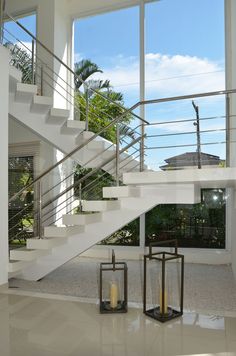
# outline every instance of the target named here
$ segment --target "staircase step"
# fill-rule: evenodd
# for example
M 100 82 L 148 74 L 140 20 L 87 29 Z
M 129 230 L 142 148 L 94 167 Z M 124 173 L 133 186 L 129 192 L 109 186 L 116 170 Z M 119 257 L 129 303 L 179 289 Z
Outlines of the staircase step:
M 61 227 L 55 226 L 49 226 L 44 228 L 44 236 L 47 237 L 67 237 L 71 235 L 78 234 L 85 231 L 83 226 L 59 226 Z
M 70 115 L 70 111 L 66 109 L 55 108 L 51 108 L 51 109 L 48 116 L 46 120 L 47 123 L 56 125 L 60 125 L 64 123 L 68 119 Z
M 11 273 L 21 271 L 22 269 L 23 268 L 27 266 L 28 262 L 21 261 L 15 260 L 10 260 L 8 264 L 8 272 Z
M 129 197 L 139 197 L 140 195 L 140 191 L 139 187 L 121 186 L 118 186 L 114 187 L 104 187 L 103 190 L 103 197 L 106 198 L 112 198 Z
M 89 139 L 95 135 L 95 133 L 91 131 L 84 131 L 82 136 L 84 140 L 88 140 Z
M 40 250 L 26 249 L 28 248 L 22 247 L 24 248 L 20 248 L 13 250 L 10 251 L 10 259 L 14 260 L 27 261 L 31 261 L 36 259 L 46 254 L 46 251 Z
M 102 201 L 93 201 L 89 200 L 91 201 L 83 201 L 83 210 L 86 211 L 101 211 L 114 210 L 118 210 L 120 207 L 120 203 L 118 200 L 110 201 L 100 200 Z
M 102 219 L 102 214 L 100 213 L 95 213 L 93 214 L 76 214 L 72 215 L 68 214 L 63 216 L 62 220 L 64 225 L 84 225 L 92 223 L 100 222 Z
M 85 130 L 85 123 L 84 121 L 74 120 L 67 120 L 64 124 L 61 129 L 61 133 L 63 134 L 72 135 L 79 135 L 77 134 Z
M 67 237 L 50 237 L 46 238 L 41 238 L 43 239 L 36 238 L 32 238 L 27 240 L 27 248 L 31 249 L 48 250 L 52 248 L 60 245 L 63 244 L 68 241 Z
M 17 102 L 26 103 L 31 103 L 33 98 L 37 93 L 38 88 L 37 87 L 36 85 L 29 84 L 17 83 L 16 90 L 15 99 Z
M 101 151 L 105 149 L 105 143 L 100 139 L 99 141 L 99 138 L 95 138 L 97 139 L 93 140 L 86 145 L 86 149 L 95 150 L 101 150 Z M 95 135 L 94 132 L 88 131 L 84 131 L 83 133 L 76 137 L 75 141 L 76 145 L 79 145 L 86 142 L 88 140 Z
M 49 109 L 52 107 L 53 103 L 53 99 L 50 97 L 35 95 L 33 98 L 33 100 L 31 106 L 31 112 L 35 113 L 44 114 L 48 113 Z

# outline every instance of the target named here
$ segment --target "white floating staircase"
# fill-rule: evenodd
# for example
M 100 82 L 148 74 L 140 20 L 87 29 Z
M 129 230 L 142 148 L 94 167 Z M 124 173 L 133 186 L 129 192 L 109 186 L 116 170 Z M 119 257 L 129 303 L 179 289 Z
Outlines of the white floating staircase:
M 66 155 L 80 145 L 84 143 L 95 134 L 90 131 L 85 131 L 85 121 L 71 120 L 69 118 L 70 114 L 69 110 L 56 108 L 53 107 L 53 100 L 49 97 L 37 95 L 38 89 L 36 85 L 21 83 L 21 72 L 14 67 L 10 66 L 10 74 L 9 115 L 13 118 L 29 128 L 45 140 L 51 143 Z M 99 136 L 78 152 L 73 155 L 73 159 L 77 160 L 79 164 L 83 165 L 87 168 L 92 168 L 96 167 L 108 158 L 115 154 L 115 145 Z M 124 163 L 119 170 L 121 174 L 132 169 L 138 169 L 138 160 L 124 152 L 121 156 L 121 159 Z M 113 161 L 102 169 L 110 173 L 114 172 L 115 163 Z
M 193 171 L 158 172 L 124 173 L 137 165 L 137 161 L 123 152 L 123 156 L 129 162 L 123 170 L 123 182 L 128 185 L 117 187 L 104 187 L 103 192 L 103 198 L 108 200 L 96 201 L 83 201 L 84 214 L 63 215 L 63 226 L 48 226 L 44 228 L 44 235 L 42 239 L 34 238 L 27 240 L 27 247 L 10 251 L 9 275 L 30 280 L 38 280 L 76 256 L 82 253 L 100 241 L 109 236 L 130 222 L 159 204 L 192 204 L 200 202 L 200 195 L 201 181 L 205 187 L 221 186 L 235 186 L 236 171 L 230 169 L 216 169 Z M 69 110 L 53 108 L 51 98 L 36 95 L 38 86 L 20 83 L 21 73 L 11 66 L 10 71 L 10 107 L 9 112 L 10 116 L 27 126 L 39 135 L 66 153 L 70 152 L 86 140 L 92 137 L 93 133 L 84 130 L 84 122 L 69 120 Z M 101 159 L 101 152 L 111 144 L 100 137 L 92 141 L 84 148 L 81 154 L 74 157 L 82 166 L 93 157 L 96 156 L 93 162 L 91 161 L 88 167 L 95 167 L 114 153 L 115 147 L 108 149 Z M 107 173 L 114 167 L 107 165 L 106 169 Z
M 190 204 L 196 203 L 200 201 L 200 189 L 196 189 L 194 184 L 173 184 L 169 185 L 156 185 L 146 186 L 142 185 L 136 186 L 104 187 L 103 192 L 104 198 L 117 198 L 117 200 L 88 201 L 84 202 L 83 207 L 85 212 L 92 212 L 87 214 L 63 215 L 63 222 L 64 226 L 53 226 L 45 227 L 44 232 L 44 239 L 39 239 L 35 238 L 27 240 L 27 249 L 10 250 L 10 259 L 18 260 L 19 267 L 17 270 L 17 262 L 13 263 L 10 270 L 12 275 L 16 275 L 20 278 L 31 280 L 38 280 L 68 261 L 83 252 L 121 228 L 131 221 L 138 217 L 158 204 L 173 204 L 177 203 Z

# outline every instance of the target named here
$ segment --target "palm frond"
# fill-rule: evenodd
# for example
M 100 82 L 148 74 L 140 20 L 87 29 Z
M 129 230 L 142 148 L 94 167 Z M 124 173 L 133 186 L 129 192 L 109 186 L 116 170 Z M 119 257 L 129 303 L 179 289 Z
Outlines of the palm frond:
M 11 42 L 8 42 L 3 45 L 6 47 L 10 50 L 11 57 L 10 58 L 10 64 L 18 69 L 22 72 L 22 82 L 25 83 L 29 83 L 31 82 L 32 74 L 32 65 L 31 54 L 16 44 L 12 44 Z
M 75 67 L 74 70 L 77 77 L 75 77 L 75 86 L 76 90 L 80 90 L 79 89 L 83 83 L 84 82 L 93 74 L 96 73 L 102 73 L 102 71 L 98 66 L 98 65 L 94 63 L 90 60 L 89 59 L 85 59 L 75 63 Z
M 135 139 L 136 137 L 134 130 L 130 127 L 124 123 L 120 123 L 119 126 L 119 130 L 121 138 L 121 142 L 122 141 L 122 137 L 126 137 L 128 136 L 130 138 Z
M 108 80 L 102 81 L 104 80 L 96 80 L 90 79 L 92 80 L 87 80 L 84 86 L 84 90 L 87 96 L 90 97 L 93 95 L 95 89 L 96 90 L 109 89 L 110 87 L 110 81 Z

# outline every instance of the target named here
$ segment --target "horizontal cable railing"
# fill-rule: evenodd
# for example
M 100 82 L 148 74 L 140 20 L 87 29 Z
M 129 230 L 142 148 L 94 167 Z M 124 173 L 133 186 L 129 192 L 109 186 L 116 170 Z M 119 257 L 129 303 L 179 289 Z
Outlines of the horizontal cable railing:
M 33 201 L 14 215 L 10 220 L 9 232 L 10 236 L 14 233 L 14 240 L 22 235 L 22 229 L 15 222 L 18 217 L 22 218 L 27 209 L 34 208 L 34 220 L 33 218 L 31 229 L 37 236 L 42 237 L 43 233 L 42 229 L 45 224 L 50 225 L 62 220 L 62 215 L 69 211 L 76 209 L 76 200 L 74 192 L 78 191 L 78 186 L 86 180 L 86 185 L 80 193 L 83 197 L 90 195 L 95 199 L 102 198 L 101 174 L 99 178 L 95 175 L 98 171 L 102 171 L 102 175 L 106 177 L 106 183 L 113 185 L 117 185 L 121 184 L 123 171 L 140 170 L 139 146 L 142 136 L 136 134 L 136 138 L 130 137 L 124 135 L 126 143 L 120 139 L 120 130 L 123 126 L 118 123 L 122 118 L 117 118 L 99 132 L 91 137 L 70 153 L 39 176 L 31 183 L 27 185 L 8 200 L 10 206 L 28 190 L 33 190 L 35 196 Z M 115 126 L 116 131 L 116 143 L 105 141 L 105 148 L 97 152 L 90 149 L 90 154 L 85 158 L 82 165 L 72 158 L 75 154 L 79 155 L 82 150 L 89 152 L 89 143 L 93 142 L 95 138 L 99 138 L 104 131 L 109 130 Z M 81 178 L 75 182 L 76 171 L 82 169 L 87 173 Z M 71 172 L 63 178 L 62 174 L 65 165 Z M 93 182 L 87 181 L 93 175 Z M 90 190 L 88 195 L 87 188 L 88 183 Z M 54 184 L 49 184 L 51 180 Z M 37 220 L 37 229 L 35 226 Z M 73 208 L 69 207 L 73 204 Z M 93 193 L 96 191 L 97 195 Z
M 53 78 L 53 87 L 55 90 L 55 85 L 58 86 L 61 82 L 66 84 L 66 88 L 63 88 L 65 92 L 63 96 L 66 100 L 68 95 L 72 100 L 71 104 L 77 105 L 76 100 L 76 96 L 79 96 L 78 90 L 75 97 L 73 93 L 74 85 L 57 73 L 54 69 L 49 66 L 47 62 L 40 57 L 37 53 L 40 48 L 41 52 L 41 56 L 46 54 L 60 64 L 73 79 L 73 82 L 79 81 L 89 92 L 98 96 L 121 110 L 122 114 L 126 112 L 139 120 L 143 120 L 141 117 L 127 109 L 122 105 L 118 102 L 113 100 L 109 95 L 109 89 L 107 95 L 99 90 L 95 89 L 83 80 L 81 76 L 78 75 L 65 63 L 54 53 L 38 39 L 26 28 L 18 21 L 9 14 L 4 14 L 8 19 L 12 21 L 26 34 L 31 38 L 32 42 L 32 47 L 31 49 L 27 47 L 27 51 L 31 53 L 30 57 L 32 62 L 31 68 L 31 72 L 32 84 L 35 83 L 35 76 L 41 76 L 40 80 L 41 84 L 43 83 L 42 76 L 48 75 L 48 71 L 42 71 L 43 65 L 52 72 L 53 76 L 56 76 L 59 81 Z M 86 101 L 86 94 L 83 98 L 85 102 L 84 103 L 80 101 L 80 105 L 81 105 L 86 109 L 84 115 L 88 116 L 89 110 L 90 112 L 95 103 L 90 100 Z M 14 37 L 14 41 L 26 47 L 21 41 L 17 40 L 16 36 L 12 35 L 9 30 L 8 30 L 3 27 L 3 40 L 5 35 L 5 32 Z M 37 66 L 39 65 L 41 68 L 41 74 L 38 74 Z M 41 94 L 44 92 L 42 87 L 41 89 Z M 100 110 L 96 106 L 96 111 Z M 80 108 L 78 108 L 78 112 L 80 112 Z M 88 120 L 88 117 L 85 118 Z

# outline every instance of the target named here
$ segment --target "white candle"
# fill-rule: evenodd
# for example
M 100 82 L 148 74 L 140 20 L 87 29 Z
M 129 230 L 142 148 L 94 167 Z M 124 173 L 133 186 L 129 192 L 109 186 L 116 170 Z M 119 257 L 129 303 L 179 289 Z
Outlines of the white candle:
M 162 276 L 160 273 L 159 278 L 159 299 L 160 309 L 160 313 L 163 313 L 163 299 L 162 280 Z M 165 278 L 165 282 L 164 299 L 164 314 L 167 314 L 168 310 L 168 301 L 167 284 L 167 274 L 166 272 Z
M 118 287 L 116 283 L 114 282 L 112 282 L 110 288 L 110 304 L 111 308 L 116 308 L 118 303 Z
M 165 289 L 164 294 L 164 314 L 167 314 L 167 309 L 168 311 L 167 307 L 168 303 L 167 305 L 168 299 L 167 292 Z M 162 289 L 160 289 L 160 294 L 159 298 L 160 304 L 160 313 L 163 313 L 163 307 L 162 300 L 163 296 Z

